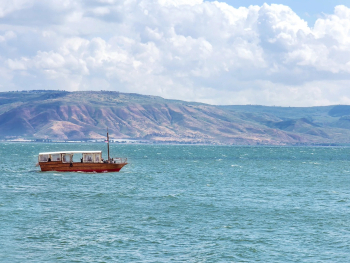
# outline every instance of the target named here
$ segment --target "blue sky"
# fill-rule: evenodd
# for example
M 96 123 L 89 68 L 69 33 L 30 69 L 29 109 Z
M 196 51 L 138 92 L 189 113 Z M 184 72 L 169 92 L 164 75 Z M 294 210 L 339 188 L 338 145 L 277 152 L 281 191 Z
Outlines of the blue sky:
M 237 8 L 241 6 L 257 5 L 261 6 L 265 3 L 270 4 L 281 4 L 289 6 L 295 12 L 302 18 L 308 22 L 309 26 L 313 26 L 313 25 L 317 18 L 322 17 L 322 13 L 328 14 L 333 13 L 334 7 L 337 5 L 344 5 L 350 8 L 350 0 L 307 0 L 303 1 L 299 0 L 286 0 L 274 1 L 252 0 L 247 1 L 245 0 L 225 0 L 221 2 L 225 2 L 230 5 Z
M 294 106 L 308 106 L 350 104 L 350 1 L 298 1 L 284 0 L 277 3 L 254 0 L 249 1 L 235 0 L 215 1 L 193 0 L 32 0 L 1 0 L 0 5 L 0 91 L 40 89 L 79 90 L 110 90 L 160 96 L 166 98 L 217 104 L 248 104 Z

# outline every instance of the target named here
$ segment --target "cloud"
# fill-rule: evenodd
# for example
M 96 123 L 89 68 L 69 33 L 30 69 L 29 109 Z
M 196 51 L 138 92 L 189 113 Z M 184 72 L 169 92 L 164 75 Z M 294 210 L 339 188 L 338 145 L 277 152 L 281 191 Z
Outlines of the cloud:
M 114 90 L 162 96 L 168 98 L 205 102 L 215 104 L 253 104 L 302 106 L 347 103 L 350 99 L 346 84 L 350 77 L 350 9 L 345 6 L 336 6 L 333 14 L 326 14 L 310 26 L 287 6 L 277 4 L 235 8 L 225 3 L 196 0 L 132 0 L 116 1 L 112 0 L 80 1 L 17 0 L 13 1 L 3 1 L 0 5 L 0 67 L 2 71 L 0 82 L 0 90 L 12 90 L 50 88 L 73 90 Z

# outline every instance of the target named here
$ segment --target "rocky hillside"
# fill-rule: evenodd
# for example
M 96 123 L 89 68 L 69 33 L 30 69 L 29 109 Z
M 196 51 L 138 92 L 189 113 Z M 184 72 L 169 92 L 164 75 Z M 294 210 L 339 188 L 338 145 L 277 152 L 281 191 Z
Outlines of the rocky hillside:
M 299 108 L 267 107 L 261 106 L 218 106 L 180 101 L 168 100 L 159 97 L 103 91 L 97 92 L 90 91 L 80 92 L 50 91 L 10 92 L 0 93 L 0 139 L 11 138 L 69 140 L 96 139 L 104 138 L 108 126 L 111 138 L 122 138 L 146 140 L 161 142 L 202 143 L 254 145 L 261 144 L 281 145 L 290 144 L 344 144 L 350 142 L 350 106 L 338 106 Z

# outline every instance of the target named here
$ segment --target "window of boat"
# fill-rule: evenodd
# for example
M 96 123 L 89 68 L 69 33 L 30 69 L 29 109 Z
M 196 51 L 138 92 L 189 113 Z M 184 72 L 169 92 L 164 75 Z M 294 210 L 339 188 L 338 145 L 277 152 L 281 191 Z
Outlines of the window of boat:
M 101 159 L 100 154 L 95 154 L 95 162 L 98 163 L 102 160 Z
M 62 154 L 62 162 L 64 163 L 68 163 L 72 162 L 72 160 L 73 154 Z
M 84 153 L 83 156 L 83 162 L 93 162 L 94 158 L 93 159 L 93 154 L 91 153 Z
M 51 161 L 61 161 L 61 154 L 52 154 L 51 157 Z
M 44 155 L 39 155 L 39 162 L 48 162 L 49 154 L 42 154 Z
M 81 158 L 82 158 L 81 154 L 74 154 L 73 157 L 72 161 L 75 162 L 81 162 Z

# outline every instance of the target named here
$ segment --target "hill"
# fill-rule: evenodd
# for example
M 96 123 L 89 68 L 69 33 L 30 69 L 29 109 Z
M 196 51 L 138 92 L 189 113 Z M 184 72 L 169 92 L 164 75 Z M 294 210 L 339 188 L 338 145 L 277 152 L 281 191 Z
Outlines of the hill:
M 320 107 L 295 108 L 291 107 L 241 106 L 218 106 L 196 103 L 164 99 L 160 97 L 105 91 L 85 91 L 77 92 L 55 91 L 24 91 L 20 92 L 0 92 L 0 138 L 4 139 L 13 138 L 66 140 L 101 139 L 105 138 L 106 129 L 109 128 L 111 138 L 117 138 L 147 140 L 159 142 L 225 144 L 255 145 L 259 144 L 280 145 L 321 144 L 350 144 L 350 106 L 343 105 Z

